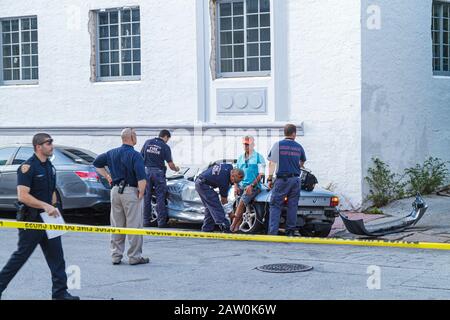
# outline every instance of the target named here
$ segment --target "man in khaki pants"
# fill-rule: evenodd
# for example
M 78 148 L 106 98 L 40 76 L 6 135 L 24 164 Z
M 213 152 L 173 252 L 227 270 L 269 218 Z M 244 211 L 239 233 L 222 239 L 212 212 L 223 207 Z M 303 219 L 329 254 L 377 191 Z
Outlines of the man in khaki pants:
M 99 174 L 106 178 L 113 187 L 111 191 L 111 226 L 116 227 L 143 228 L 143 201 L 146 184 L 146 177 L 144 163 L 142 156 L 133 148 L 137 142 L 136 132 L 132 128 L 127 128 L 122 131 L 121 136 L 123 143 L 121 147 L 109 151 L 98 156 L 93 163 Z M 142 257 L 143 236 L 128 235 L 128 239 L 130 247 L 127 253 L 130 265 L 148 264 L 150 259 Z M 112 234 L 111 241 L 112 262 L 115 266 L 121 264 L 121 262 L 125 248 L 125 235 Z M 104 167 L 108 167 L 111 174 L 110 176 Z

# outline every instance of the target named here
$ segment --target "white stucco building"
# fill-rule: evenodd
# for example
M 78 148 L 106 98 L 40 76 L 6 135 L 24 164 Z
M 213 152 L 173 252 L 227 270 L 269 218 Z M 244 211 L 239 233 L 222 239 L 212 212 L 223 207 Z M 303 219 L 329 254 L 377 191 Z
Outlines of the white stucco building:
M 359 208 L 368 190 L 364 180 L 371 157 L 378 156 L 399 171 L 432 155 L 450 161 L 450 138 L 449 5 L 444 1 L 422 0 L 228 0 L 44 0 L 40 1 L 0 0 L 0 70 L 0 145 L 15 142 L 28 142 L 36 131 L 49 131 L 59 144 L 83 147 L 99 152 L 118 145 L 120 128 L 127 126 L 137 127 L 141 138 L 138 149 L 145 138 L 156 135 L 162 127 L 175 130 L 172 145 L 175 161 L 182 164 L 203 163 L 222 157 L 236 157 L 241 147 L 239 138 L 245 130 L 256 135 L 258 151 L 265 153 L 280 135 L 282 126 L 287 122 L 298 124 L 301 134 L 298 140 L 306 149 L 308 160 L 307 165 L 317 176 L 322 187 L 333 183 L 346 208 Z

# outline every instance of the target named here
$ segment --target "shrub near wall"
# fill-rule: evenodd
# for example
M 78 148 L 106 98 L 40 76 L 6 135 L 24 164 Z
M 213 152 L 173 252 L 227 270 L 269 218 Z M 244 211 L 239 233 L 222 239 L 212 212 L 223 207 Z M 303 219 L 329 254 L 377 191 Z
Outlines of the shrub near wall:
M 447 163 L 438 158 L 429 157 L 422 165 L 418 164 L 414 167 L 405 169 L 403 175 L 392 173 L 389 166 L 377 157 L 372 159 L 374 165 L 368 169 L 368 176 L 364 179 L 368 182 L 370 189 L 369 194 L 366 200 L 371 201 L 374 207 L 379 208 L 395 200 L 410 196 L 414 196 L 418 193 L 425 195 L 435 192 L 437 188 L 443 185 L 446 181 L 448 177 L 449 171 L 447 167 Z

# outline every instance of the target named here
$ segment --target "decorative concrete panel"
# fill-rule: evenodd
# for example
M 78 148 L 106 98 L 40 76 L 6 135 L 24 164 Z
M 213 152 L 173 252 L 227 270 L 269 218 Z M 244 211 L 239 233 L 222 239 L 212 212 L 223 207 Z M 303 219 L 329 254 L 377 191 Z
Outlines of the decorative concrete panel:
M 248 89 L 217 89 L 217 113 L 230 115 L 235 114 L 267 114 L 267 88 L 254 88 Z

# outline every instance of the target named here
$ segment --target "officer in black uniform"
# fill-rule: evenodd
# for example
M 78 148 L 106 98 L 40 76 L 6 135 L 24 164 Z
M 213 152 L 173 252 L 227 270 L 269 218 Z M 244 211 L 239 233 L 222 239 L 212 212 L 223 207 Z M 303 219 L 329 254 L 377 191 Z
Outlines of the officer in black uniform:
M 171 149 L 167 144 L 171 137 L 171 133 L 167 130 L 162 130 L 157 138 L 151 139 L 146 141 L 141 151 L 141 154 L 144 159 L 147 182 L 144 206 L 144 227 L 151 227 L 152 208 L 151 203 L 153 194 L 156 198 L 156 206 L 158 225 L 159 228 L 167 228 L 169 219 L 165 202 L 167 190 L 166 175 L 167 168 L 165 167 L 166 161 L 171 170 L 176 172 L 180 170 L 178 166 L 175 165 L 172 159 Z M 153 187 L 155 192 L 153 193 Z
M 35 154 L 20 166 L 17 172 L 18 176 L 18 181 L 17 185 L 19 203 L 22 207 L 18 213 L 18 220 L 30 222 L 43 222 L 40 213 L 46 212 L 51 216 L 58 216 L 56 191 L 56 171 L 49 159 L 53 154 L 53 140 L 48 134 L 40 133 L 33 137 L 33 143 Z M 73 296 L 67 292 L 67 276 L 65 270 L 65 265 L 61 237 L 59 237 L 49 240 L 45 230 L 31 230 L 19 229 L 19 238 L 17 251 L 13 253 L 10 259 L 0 273 L 0 295 L 6 288 L 10 282 L 32 254 L 37 246 L 40 245 L 51 272 L 53 285 L 52 290 L 52 300 L 79 300 L 79 297 Z
M 300 179 L 301 171 L 306 161 L 305 151 L 301 145 L 295 141 L 297 133 L 296 125 L 291 124 L 287 124 L 284 129 L 285 139 L 278 142 L 273 146 L 269 154 L 269 172 L 268 181 L 269 187 L 272 191 L 270 202 L 269 230 L 268 235 L 277 235 L 279 231 L 279 223 L 283 205 L 287 197 L 286 236 L 294 236 L 297 224 L 297 212 L 300 195 L 300 191 L 301 183 Z M 273 175 L 277 168 L 276 176 L 277 178 L 273 183 Z
M 234 169 L 232 165 L 224 163 L 222 164 L 216 164 L 203 172 L 198 176 L 195 183 L 195 187 L 205 208 L 205 216 L 202 228 L 202 232 L 213 232 L 217 224 L 221 231 L 226 233 L 230 233 L 230 223 L 227 219 L 223 206 L 228 203 L 228 193 L 231 185 L 240 183 L 245 176 L 244 172 L 240 169 Z M 218 187 L 221 200 L 215 190 Z

